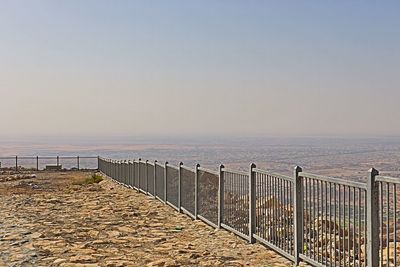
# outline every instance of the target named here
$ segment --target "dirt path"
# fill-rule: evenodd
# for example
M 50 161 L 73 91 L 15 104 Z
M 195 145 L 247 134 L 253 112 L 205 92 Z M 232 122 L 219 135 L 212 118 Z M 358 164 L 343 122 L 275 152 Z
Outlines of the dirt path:
M 144 195 L 118 185 L 107 179 L 95 185 L 76 185 L 90 174 L 69 172 L 53 174 L 49 173 L 39 174 L 37 178 L 25 179 L 14 181 L 0 182 L 0 266 L 278 266 L 291 266 L 291 263 L 259 244 L 249 245 L 243 240 L 223 230 L 216 230 L 199 221 L 195 221 L 165 205 Z

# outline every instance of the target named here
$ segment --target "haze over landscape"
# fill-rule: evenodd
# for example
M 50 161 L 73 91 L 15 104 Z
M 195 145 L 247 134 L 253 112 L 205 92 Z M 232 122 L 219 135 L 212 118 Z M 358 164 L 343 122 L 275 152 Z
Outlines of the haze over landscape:
M 400 136 L 398 100 L 400 96 L 398 73 L 400 68 L 399 2 L 395 1 L 376 2 L 346 1 L 275 1 L 83 1 L 3 1 L 0 10 L 0 52 L 1 136 L 150 136 L 165 137 L 215 135 L 219 136 L 340 135 L 364 136 L 379 135 Z
M 337 175 L 356 175 L 376 163 L 389 171 L 397 170 L 400 146 L 400 109 L 396 106 L 400 95 L 398 74 L 400 70 L 399 2 L 393 1 L 378 2 L 262 1 L 112 1 L 28 1 L 1 1 L 0 16 L 0 62 L 1 128 L 0 156 L 73 154 L 113 156 L 117 158 L 146 156 L 157 160 L 183 160 L 191 164 L 198 162 L 214 167 L 221 162 L 244 168 L 252 161 L 264 166 L 288 172 L 296 163 L 318 170 L 353 166 L 355 170 Z

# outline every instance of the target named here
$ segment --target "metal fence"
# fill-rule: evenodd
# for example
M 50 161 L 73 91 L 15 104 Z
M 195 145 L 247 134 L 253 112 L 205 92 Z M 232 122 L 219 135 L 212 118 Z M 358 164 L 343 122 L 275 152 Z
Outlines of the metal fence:
M 98 169 L 98 156 L 15 156 L 11 157 L 0 157 L 0 170 L 23 171 L 40 171 L 45 170 L 49 167 L 58 167 L 64 170 L 93 170 Z
M 184 212 L 193 218 L 195 218 L 195 205 L 196 177 L 196 170 L 192 170 L 189 168 L 182 165 L 180 167 L 179 174 L 180 182 L 180 186 L 181 208 L 183 212 Z
M 287 176 L 256 168 L 254 164 L 250 165 L 249 171 L 245 172 L 226 168 L 222 165 L 215 171 L 202 168 L 197 164 L 192 170 L 180 163 L 178 168 L 172 165 L 137 161 L 146 167 L 147 171 L 134 171 L 138 165 L 128 163 L 128 180 L 124 179 L 120 169 L 121 162 L 107 159 L 99 158 L 99 170 L 116 181 L 139 190 L 134 181 L 147 181 L 146 186 L 140 191 L 151 195 L 195 219 L 199 219 L 216 228 L 223 228 L 236 234 L 252 243 L 258 241 L 292 261 L 297 265 L 303 260 L 313 266 L 399 266 L 400 246 L 400 219 L 399 208 L 400 178 L 380 176 L 376 169 L 369 170 L 367 183 L 363 183 L 305 173 L 300 167 L 296 167 L 293 176 Z
M 165 170 L 166 182 L 166 202 L 174 208 L 179 210 L 180 208 L 180 201 L 179 197 L 180 190 L 178 180 L 179 182 L 179 172 L 180 168 L 169 164 L 166 164 Z
M 196 184 L 197 188 L 195 197 L 196 201 L 195 213 L 197 217 L 201 219 L 210 225 L 214 227 L 218 227 L 220 219 L 218 215 L 219 204 L 219 178 L 219 172 L 216 172 L 202 168 L 198 164 L 195 169 L 196 173 Z
M 165 167 L 160 164 L 156 162 L 155 165 L 155 195 L 160 201 L 164 202 L 166 201 L 165 194 Z
M 248 173 L 243 172 L 239 171 L 222 168 L 222 175 L 224 179 L 223 196 L 223 207 L 221 226 L 226 229 L 235 233 L 245 239 L 249 239 L 249 178 Z

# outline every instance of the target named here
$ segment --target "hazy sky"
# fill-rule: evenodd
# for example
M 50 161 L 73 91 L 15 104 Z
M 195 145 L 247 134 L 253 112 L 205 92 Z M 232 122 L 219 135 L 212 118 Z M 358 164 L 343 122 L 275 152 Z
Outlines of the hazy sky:
M 400 135 L 400 1 L 235 1 L 231 0 L 165 1 L 87 1 L 10 1 L 0 0 L 0 135 L 177 135 Z

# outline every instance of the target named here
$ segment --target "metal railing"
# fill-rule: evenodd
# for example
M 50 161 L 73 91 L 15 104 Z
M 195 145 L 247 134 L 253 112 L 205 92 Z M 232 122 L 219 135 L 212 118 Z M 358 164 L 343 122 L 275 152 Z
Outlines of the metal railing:
M 5 170 L 19 171 L 30 170 L 41 171 L 46 169 L 46 166 L 56 166 L 61 167 L 65 170 L 84 170 L 82 169 L 93 170 L 98 169 L 98 156 L 13 156 L 11 157 L 0 157 L 0 169 Z
M 196 172 L 195 205 L 195 212 L 196 216 L 210 225 L 214 227 L 218 227 L 220 218 L 219 217 L 219 189 L 220 181 L 219 183 L 220 176 L 218 172 L 199 167 L 201 166 L 197 164 L 195 168 Z
M 165 183 L 166 191 L 166 202 L 174 208 L 178 210 L 180 210 L 180 202 L 179 195 L 180 191 L 179 176 L 179 172 L 180 168 L 169 164 L 166 164 L 165 170 L 166 184 Z
M 223 207 L 221 226 L 226 229 L 235 233 L 245 239 L 249 239 L 249 174 L 244 172 L 222 168 L 222 173 L 224 180 L 223 201 Z
M 182 210 L 187 214 L 193 218 L 196 218 L 195 211 L 195 204 L 196 198 L 195 200 L 196 182 L 196 170 L 192 170 L 189 168 L 182 165 L 180 167 L 179 173 L 180 185 L 180 205 Z
M 127 163 L 129 173 L 121 176 L 121 161 L 99 158 L 99 170 L 117 182 L 132 187 L 152 196 L 195 219 L 199 219 L 216 228 L 224 228 L 253 243 L 257 241 L 265 245 L 298 265 L 301 260 L 313 266 L 399 266 L 400 246 L 399 242 L 400 214 L 399 206 L 400 178 L 379 176 L 379 172 L 374 169 L 369 170 L 367 183 L 363 183 L 305 173 L 300 167 L 296 167 L 293 176 L 287 176 L 265 170 L 257 169 L 255 165 L 251 164 L 248 172 L 229 169 L 221 165 L 218 172 L 202 168 L 197 164 L 192 170 L 180 163 L 178 168 L 167 163 L 163 164 L 138 161 L 146 166 L 145 171 L 135 170 L 140 164 Z M 141 180 L 146 181 L 146 187 L 138 188 Z

